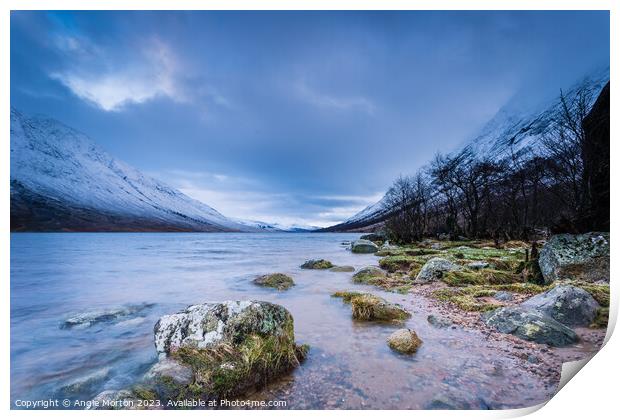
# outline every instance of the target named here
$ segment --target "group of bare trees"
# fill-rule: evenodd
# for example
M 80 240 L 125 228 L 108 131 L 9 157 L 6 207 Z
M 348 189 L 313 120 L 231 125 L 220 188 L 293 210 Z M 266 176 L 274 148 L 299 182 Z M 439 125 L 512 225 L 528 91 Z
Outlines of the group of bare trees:
M 394 241 L 405 243 L 436 235 L 494 238 L 498 240 L 528 239 L 547 231 L 583 231 L 608 227 L 608 219 L 595 225 L 592 221 L 592 209 L 602 205 L 609 208 L 608 191 L 607 202 L 593 202 L 591 197 L 601 197 L 600 193 L 592 190 L 594 182 L 587 182 L 583 168 L 595 167 L 599 183 L 609 177 L 609 102 L 607 98 L 607 132 L 597 139 L 596 150 L 607 148 L 607 163 L 600 161 L 600 155 L 583 153 L 590 137 L 582 121 L 593 118 L 589 113 L 596 91 L 584 88 L 568 96 L 562 94 L 556 112 L 550 118 L 546 131 L 533 147 L 510 150 L 495 159 L 478 155 L 468 148 L 455 155 L 438 155 L 429 166 L 419 171 L 414 176 L 399 177 L 387 193 L 385 202 L 392 214 L 386 221 L 386 229 Z

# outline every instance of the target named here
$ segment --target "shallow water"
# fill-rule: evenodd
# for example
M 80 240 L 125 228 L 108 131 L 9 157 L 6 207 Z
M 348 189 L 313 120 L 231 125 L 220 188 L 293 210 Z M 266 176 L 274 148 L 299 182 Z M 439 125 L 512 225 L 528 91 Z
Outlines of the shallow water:
M 294 315 L 297 341 L 311 346 L 308 360 L 291 374 L 252 396 L 257 399 L 285 400 L 288 408 L 413 408 L 440 407 L 443 400 L 464 408 L 512 408 L 530 406 L 547 400 L 555 388 L 515 365 L 515 360 L 505 357 L 478 332 L 458 329 L 438 329 L 427 323 L 426 318 L 432 309 L 424 298 L 383 292 L 371 287 L 352 285 L 351 274 L 299 269 L 299 265 L 309 258 L 326 258 L 338 265 L 353 265 L 356 269 L 378 263 L 376 256 L 352 254 L 340 242 L 356 239 L 360 234 L 107 233 L 21 234 L 11 235 L 11 401 L 69 397 L 89 399 L 106 389 L 119 389 L 129 386 L 145 372 L 156 357 L 153 341 L 153 326 L 161 315 L 177 311 L 190 304 L 233 299 L 258 299 L 282 304 Z M 400 325 L 355 322 L 351 318 L 350 307 L 329 296 L 332 292 L 344 289 L 367 290 L 403 305 L 414 314 L 404 325 L 415 330 L 424 342 L 417 355 L 406 357 L 395 354 L 386 346 L 386 337 Z M 143 304 L 150 304 L 120 318 L 63 329 L 64 320 L 76 314 Z M 254 286 L 252 279 L 257 275 L 276 271 L 290 273 L 297 285 L 284 293 Z

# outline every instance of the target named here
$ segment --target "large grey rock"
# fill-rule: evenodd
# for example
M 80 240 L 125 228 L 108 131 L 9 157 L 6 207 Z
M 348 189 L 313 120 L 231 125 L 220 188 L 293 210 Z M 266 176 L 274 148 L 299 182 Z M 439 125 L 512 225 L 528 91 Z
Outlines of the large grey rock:
M 600 306 L 594 298 L 589 293 L 582 289 L 571 285 L 559 285 L 548 291 L 538 295 L 534 296 L 521 304 L 522 307 L 534 309 L 539 311 L 551 317 L 557 321 L 568 326 L 586 326 L 590 325 L 596 316 Z
M 539 256 L 539 265 L 546 284 L 549 284 L 557 280 L 578 280 L 590 282 L 600 282 L 609 283 L 610 255 L 609 233 L 601 233 L 594 232 L 580 235 L 567 234 L 555 235 L 543 246 Z
M 574 331 L 550 317 L 537 310 L 519 307 L 499 308 L 482 314 L 482 318 L 486 324 L 505 334 L 512 334 L 523 339 L 553 346 L 565 346 L 577 342 L 578 338 Z
M 427 283 L 440 280 L 446 272 L 461 270 L 460 266 L 455 264 L 450 261 L 443 258 L 436 257 L 427 261 L 422 268 L 416 277 L 416 282 L 423 283 Z
M 161 355 L 167 355 L 172 351 L 181 347 L 207 348 L 223 342 L 239 342 L 252 333 L 259 333 L 263 335 L 276 335 L 288 333 L 285 329 L 289 328 L 292 323 L 292 318 L 289 312 L 281 306 L 266 302 L 248 301 L 226 301 L 219 303 L 206 303 L 191 306 L 180 312 L 161 317 L 155 326 L 154 330 L 156 351 Z
M 296 367 L 306 355 L 307 347 L 296 345 L 294 340 L 293 317 L 283 306 L 266 302 L 250 301 L 226 301 L 219 303 L 207 303 L 191 306 L 180 312 L 161 317 L 155 327 L 155 345 L 161 360 L 145 375 L 144 383 L 148 390 L 163 400 L 198 399 L 218 401 L 223 398 L 234 397 L 258 386 L 263 385 Z
M 378 251 L 379 247 L 374 243 L 368 240 L 361 239 L 354 242 L 351 247 L 351 251 L 354 253 L 374 253 Z

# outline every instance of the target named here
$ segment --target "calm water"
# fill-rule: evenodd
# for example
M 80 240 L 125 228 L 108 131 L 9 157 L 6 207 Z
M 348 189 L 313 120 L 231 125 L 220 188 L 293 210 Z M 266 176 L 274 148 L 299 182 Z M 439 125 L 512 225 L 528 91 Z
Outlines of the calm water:
M 283 304 L 294 316 L 297 341 L 311 346 L 308 360 L 290 375 L 252 397 L 286 400 L 290 408 L 424 408 L 435 399 L 447 399 L 480 408 L 505 408 L 530 406 L 548 399 L 553 389 L 528 373 L 517 369 L 511 359 L 500 357 L 480 333 L 455 329 L 437 329 L 428 324 L 429 305 L 423 298 L 379 292 L 375 289 L 351 284 L 351 274 L 299 269 L 299 265 L 309 258 L 326 258 L 339 265 L 352 265 L 357 268 L 378 263 L 375 255 L 354 255 L 340 242 L 356 239 L 358 234 L 202 234 L 107 233 L 21 234 L 11 235 L 11 400 L 61 397 L 90 398 L 107 389 L 119 389 L 129 386 L 144 373 L 156 358 L 153 342 L 153 327 L 159 316 L 179 310 L 190 304 L 231 299 L 256 299 Z M 386 345 L 386 337 L 399 326 L 351 321 L 350 308 L 329 294 L 342 289 L 368 290 L 402 304 L 414 314 L 406 325 L 418 332 L 425 343 L 414 357 L 397 356 Z M 80 313 L 144 304 L 151 304 L 134 313 L 112 321 L 74 328 L 61 328 L 65 319 Z M 251 281 L 257 275 L 277 271 L 290 273 L 298 284 L 285 293 L 254 286 Z

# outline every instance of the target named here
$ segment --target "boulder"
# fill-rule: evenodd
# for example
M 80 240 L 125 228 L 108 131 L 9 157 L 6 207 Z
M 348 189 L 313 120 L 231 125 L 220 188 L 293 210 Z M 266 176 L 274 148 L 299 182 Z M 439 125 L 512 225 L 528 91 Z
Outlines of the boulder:
M 399 329 L 390 335 L 387 340 L 388 344 L 391 349 L 400 353 L 408 354 L 412 354 L 416 352 L 421 345 L 422 341 L 413 330 L 407 329 Z
M 353 275 L 353 283 L 368 283 L 371 279 L 383 278 L 387 275 L 385 271 L 380 268 L 373 266 L 368 266 L 361 269 Z
M 354 319 L 366 321 L 400 321 L 408 318 L 412 315 L 403 309 L 400 305 L 387 302 L 387 301 L 379 297 L 369 294 L 361 294 L 363 295 L 353 296 L 350 300 L 352 308 L 352 314 Z
M 609 283 L 610 271 L 610 241 L 609 233 L 602 233 L 592 232 L 578 235 L 568 234 L 556 235 L 546 242 L 540 253 L 538 262 L 546 285 L 558 280 L 574 280 L 598 283 Z
M 254 283 L 260 286 L 269 287 L 275 288 L 279 290 L 285 290 L 295 285 L 293 279 L 289 276 L 285 274 L 279 273 L 273 273 L 260 276 L 254 279 Z
M 446 272 L 461 270 L 460 266 L 455 264 L 450 261 L 443 258 L 435 257 L 427 261 L 422 268 L 416 277 L 415 281 L 421 283 L 427 283 L 435 281 L 440 280 Z
M 374 243 L 368 240 L 361 239 L 354 242 L 351 247 L 351 251 L 354 253 L 374 253 L 378 251 L 379 247 Z
M 262 385 L 291 370 L 305 357 L 307 348 L 296 344 L 294 340 L 293 319 L 290 313 L 282 306 L 266 302 L 250 301 L 227 301 L 219 303 L 208 303 L 191 306 L 180 312 L 161 317 L 154 328 L 155 346 L 161 361 L 153 367 L 145 377 L 146 384 L 162 399 L 173 400 L 181 397 L 191 399 L 218 399 L 236 396 Z
M 505 307 L 496 309 L 482 314 L 482 318 L 485 323 L 500 332 L 507 334 L 511 334 L 526 340 L 553 346 L 565 346 L 577 342 L 578 338 L 574 331 L 550 317 L 536 310 L 520 307 Z
M 331 267 L 330 271 L 335 272 L 354 272 L 355 270 L 356 269 L 352 266 L 336 266 L 332 268 Z
M 596 317 L 600 306 L 594 298 L 589 293 L 582 289 L 571 285 L 559 285 L 550 290 L 532 297 L 521 304 L 522 307 L 534 309 L 539 311 L 561 323 L 568 326 L 589 326 Z
M 312 260 L 308 260 L 301 265 L 300 268 L 305 269 L 329 269 L 333 267 L 334 266 L 330 261 L 322 259 L 310 259 Z

